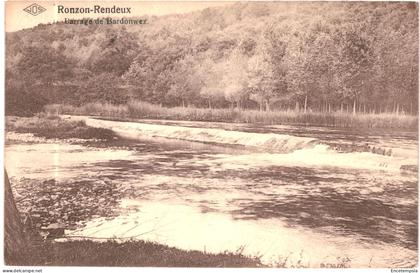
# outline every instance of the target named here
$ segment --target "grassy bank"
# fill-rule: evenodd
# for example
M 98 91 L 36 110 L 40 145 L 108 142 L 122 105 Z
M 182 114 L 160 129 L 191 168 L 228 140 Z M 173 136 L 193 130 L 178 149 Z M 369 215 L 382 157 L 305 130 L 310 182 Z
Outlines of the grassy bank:
M 198 251 L 187 251 L 151 242 L 137 241 L 131 241 L 122 243 L 118 243 L 114 241 L 98 242 L 83 240 L 84 241 L 61 242 L 41 242 L 35 246 L 32 246 L 36 249 L 29 248 L 24 258 L 15 265 L 40 266 L 116 266 L 167 267 L 261 267 L 262 265 L 258 258 L 247 257 L 239 253 L 229 253 L 211 254 Z
M 261 262 L 260 257 L 254 256 L 245 256 L 240 248 L 237 252 L 225 252 L 214 254 L 203 251 L 191 250 L 183 250 L 148 241 L 129 241 L 120 243 L 113 240 L 101 242 L 89 240 L 79 240 L 81 241 L 57 242 L 49 241 L 43 242 L 39 241 L 31 243 L 24 253 L 24 256 L 11 262 L 6 260 L 6 265 L 35 266 L 91 266 L 124 267 L 182 267 L 245 268 L 265 268 L 269 267 L 284 268 L 310 268 L 311 264 L 303 259 L 302 251 L 297 261 L 289 260 L 291 253 L 287 256 L 279 256 L 278 261 L 268 265 Z M 352 260 L 347 257 L 337 257 L 329 262 L 322 262 L 318 264 L 313 264 L 314 267 L 327 268 L 350 268 Z
M 40 114 L 33 117 L 6 117 L 6 130 L 21 133 L 31 133 L 39 137 L 44 137 L 48 139 L 57 139 L 55 138 L 64 139 L 72 138 L 87 139 L 111 139 L 115 137 L 115 135 L 110 129 L 95 128 L 89 127 L 82 121 L 74 121 L 64 120 L 55 115 L 44 114 Z
M 133 101 L 123 105 L 116 105 L 96 103 L 90 103 L 79 107 L 75 107 L 70 105 L 49 105 L 44 108 L 47 113 L 56 114 L 91 115 L 112 118 L 138 118 L 157 119 L 180 120 L 198 121 L 221 122 L 257 123 L 266 124 L 283 124 L 304 125 L 327 126 L 347 128 L 398 128 L 410 130 L 417 130 L 418 117 L 416 116 L 388 113 L 375 114 L 373 113 L 358 113 L 354 114 L 345 112 L 332 112 L 328 113 L 314 112 L 309 112 L 305 113 L 298 111 L 265 111 L 249 110 L 227 109 L 209 109 L 186 107 L 187 108 L 179 107 L 169 108 L 138 101 Z

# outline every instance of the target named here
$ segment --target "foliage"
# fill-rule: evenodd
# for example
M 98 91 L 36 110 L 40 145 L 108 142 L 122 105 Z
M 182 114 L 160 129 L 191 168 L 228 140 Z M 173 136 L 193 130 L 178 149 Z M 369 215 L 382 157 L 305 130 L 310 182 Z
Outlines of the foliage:
M 47 101 L 42 95 L 33 96 L 26 86 L 17 81 L 6 81 L 5 102 L 5 111 L 6 115 L 27 116 L 31 116 L 33 113 L 40 112 Z
M 211 8 L 186 14 L 149 18 L 149 24 L 136 26 L 106 25 L 73 26 L 60 23 L 39 26 L 6 35 L 6 66 L 7 74 L 6 107 L 7 113 L 33 113 L 46 103 L 64 103 L 78 105 L 88 102 L 126 103 L 131 98 L 165 106 L 183 106 L 217 108 L 236 107 L 240 109 L 281 110 L 296 109 L 305 113 L 312 111 L 329 112 L 338 111 L 372 113 L 388 112 L 417 114 L 418 87 L 418 4 L 399 2 L 289 2 L 259 3 L 248 2 L 217 8 Z M 26 103 L 24 97 L 40 99 L 31 109 L 23 109 Z

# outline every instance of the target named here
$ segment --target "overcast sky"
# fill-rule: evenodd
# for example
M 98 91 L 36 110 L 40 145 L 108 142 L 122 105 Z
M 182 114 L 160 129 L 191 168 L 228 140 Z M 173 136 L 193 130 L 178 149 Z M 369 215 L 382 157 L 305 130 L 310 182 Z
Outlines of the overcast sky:
M 61 21 L 65 18 L 104 17 L 120 17 L 124 16 L 126 17 L 148 15 L 163 15 L 177 13 L 184 13 L 203 9 L 209 7 L 219 6 L 231 4 L 232 2 L 221 2 L 214 1 L 204 2 L 200 1 L 180 2 L 168 1 L 164 2 L 160 2 L 151 1 L 147 2 L 125 1 L 85 1 L 81 2 L 69 1 L 6 1 L 5 29 L 7 32 L 16 31 L 21 29 L 30 28 L 42 23 L 47 23 Z M 113 15 L 109 14 L 58 14 L 57 9 L 58 4 L 67 7 L 88 7 L 92 8 L 95 4 L 105 7 L 111 7 L 115 5 L 121 7 L 131 7 L 131 14 L 122 15 L 118 14 Z M 22 10 L 33 3 L 37 3 L 46 8 L 46 11 L 36 16 L 31 15 Z

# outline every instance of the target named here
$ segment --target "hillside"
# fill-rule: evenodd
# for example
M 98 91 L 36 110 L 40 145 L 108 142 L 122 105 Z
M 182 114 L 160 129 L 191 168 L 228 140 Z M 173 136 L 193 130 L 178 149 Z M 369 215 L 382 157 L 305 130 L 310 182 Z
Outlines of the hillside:
M 344 110 L 358 112 L 402 112 L 417 115 L 418 86 L 418 3 L 348 2 L 314 2 L 252 3 L 235 3 L 224 8 L 212 8 L 180 15 L 154 16 L 147 17 L 149 24 L 133 26 L 113 25 L 70 25 L 62 23 L 44 25 L 6 34 L 6 114 L 30 115 L 40 110 L 44 104 L 65 103 L 77 106 L 91 102 L 123 104 L 133 99 L 137 99 L 166 106 L 189 106 L 214 108 L 291 109 L 322 111 Z

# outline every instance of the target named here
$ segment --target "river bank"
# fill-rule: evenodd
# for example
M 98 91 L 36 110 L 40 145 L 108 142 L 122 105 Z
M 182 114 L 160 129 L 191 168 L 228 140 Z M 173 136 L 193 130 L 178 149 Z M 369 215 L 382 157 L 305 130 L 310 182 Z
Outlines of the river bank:
M 16 265 L 25 266 L 88 266 L 143 267 L 255 267 L 264 267 L 260 262 L 258 257 L 248 257 L 238 253 L 225 253 L 213 254 L 200 251 L 186 251 L 156 243 L 143 241 L 117 242 L 113 240 L 102 242 L 87 240 L 80 241 L 60 242 L 31 242 L 32 246 L 27 249 L 27 253 L 22 260 L 17 262 Z
M 278 124 L 313 126 L 322 126 L 344 128 L 382 128 L 386 129 L 395 128 L 410 130 L 417 130 L 418 122 L 418 116 L 407 115 L 400 113 L 368 113 L 360 112 L 354 113 L 341 111 L 323 112 L 306 112 L 290 110 L 274 111 L 264 111 L 230 108 L 232 109 L 211 109 L 188 107 L 176 107 L 170 108 L 139 101 L 132 101 L 126 104 L 118 105 L 95 103 L 91 103 L 76 107 L 71 105 L 59 104 L 44 106 L 47 113 L 58 115 L 64 114 L 73 115 L 84 115 L 97 116 L 114 119 L 125 119 L 129 118 L 198 121 L 241 123 L 264 124 L 274 125 Z
M 107 129 L 89 127 L 82 121 L 74 121 L 64 120 L 55 115 L 49 115 L 44 113 L 40 113 L 32 117 L 26 117 L 6 116 L 6 131 L 11 132 L 11 131 L 19 133 L 30 133 L 37 137 L 44 137 L 47 139 L 84 139 L 109 140 L 116 137 L 115 133 Z

